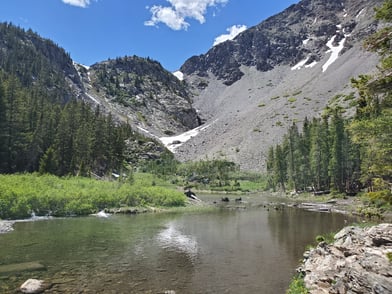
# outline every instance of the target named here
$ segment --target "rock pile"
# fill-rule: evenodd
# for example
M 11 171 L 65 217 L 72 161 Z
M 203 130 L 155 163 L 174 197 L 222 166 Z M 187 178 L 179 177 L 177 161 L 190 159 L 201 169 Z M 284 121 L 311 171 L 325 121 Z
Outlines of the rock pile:
M 392 293 L 392 224 L 378 224 L 380 225 L 366 228 L 362 228 L 350 226 L 343 229 L 333 237 L 335 240 L 333 244 L 328 244 L 324 242 L 319 243 L 317 247 L 306 252 L 304 261 L 299 270 L 305 275 L 304 279 L 306 287 L 310 290 L 310 293 L 376 293 Z

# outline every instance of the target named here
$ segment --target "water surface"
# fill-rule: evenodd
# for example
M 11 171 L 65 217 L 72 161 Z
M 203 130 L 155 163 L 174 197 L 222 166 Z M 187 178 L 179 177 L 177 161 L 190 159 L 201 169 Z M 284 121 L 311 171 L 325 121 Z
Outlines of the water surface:
M 153 214 L 130 216 L 115 215 L 106 219 L 94 217 L 56 219 L 17 223 L 14 231 L 8 234 L 0 235 L 0 265 L 37 261 L 45 265 L 47 271 L 23 272 L 0 275 L 0 293 L 12 293 L 28 278 L 43 279 L 54 283 L 52 288 L 44 293 L 163 293 L 168 290 L 173 290 L 179 293 L 284 293 L 303 253 L 306 245 L 313 242 L 316 235 L 338 230 L 345 225 L 346 216 L 335 214 L 310 212 L 288 207 L 278 210 L 261 207 L 246 209 L 220 210 L 212 212 L 203 212 L 183 214 Z

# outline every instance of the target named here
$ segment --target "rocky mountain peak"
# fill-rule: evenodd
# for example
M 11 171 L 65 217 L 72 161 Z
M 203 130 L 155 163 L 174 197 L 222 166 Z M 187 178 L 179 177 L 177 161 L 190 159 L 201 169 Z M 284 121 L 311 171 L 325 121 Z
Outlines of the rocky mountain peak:
M 205 54 L 189 58 L 180 69 L 186 75 L 197 75 L 201 77 L 211 73 L 225 84 L 230 85 L 239 80 L 244 74 L 240 66 L 252 66 L 261 71 L 268 71 L 279 65 L 288 65 L 293 66 L 302 60 L 307 59 L 304 65 L 309 65 L 320 60 L 328 49 L 326 45 L 330 39 L 333 46 L 338 46 L 340 41 L 345 40 L 343 45 L 346 50 L 363 37 L 376 30 L 376 24 L 372 19 L 374 12 L 372 8 L 382 2 L 378 0 L 367 1 L 363 0 L 331 0 L 327 1 L 317 0 L 304 0 L 291 6 L 282 12 L 241 33 L 233 40 L 218 44 L 212 48 Z

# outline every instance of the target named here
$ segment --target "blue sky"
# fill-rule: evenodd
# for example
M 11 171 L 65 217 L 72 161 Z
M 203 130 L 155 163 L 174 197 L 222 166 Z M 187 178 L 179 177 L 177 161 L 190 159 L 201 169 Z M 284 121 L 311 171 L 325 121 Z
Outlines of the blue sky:
M 227 39 L 223 35 L 240 31 L 246 27 L 250 27 L 300 1 L 292 0 L 152 0 L 0 0 L 0 22 L 10 22 L 26 29 L 30 28 L 42 36 L 52 40 L 67 51 L 75 61 L 86 65 L 112 58 L 135 55 L 151 58 L 158 61 L 168 70 L 175 71 L 191 56 L 206 53 L 216 41 Z

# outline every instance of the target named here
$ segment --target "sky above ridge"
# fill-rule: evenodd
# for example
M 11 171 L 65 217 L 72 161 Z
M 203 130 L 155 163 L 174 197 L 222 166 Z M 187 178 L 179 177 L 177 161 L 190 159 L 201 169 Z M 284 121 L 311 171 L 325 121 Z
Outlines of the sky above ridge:
M 49 38 L 69 52 L 74 61 L 86 65 L 90 65 L 111 58 L 136 55 L 143 57 L 149 57 L 160 62 L 167 70 L 175 71 L 191 56 L 206 53 L 213 45 L 231 38 L 240 32 L 259 23 L 265 19 L 283 10 L 291 5 L 300 2 L 293 0 L 275 0 L 271 1 L 263 0 L 0 0 L 0 22 L 10 22 L 23 28 L 32 30 L 45 38 Z

